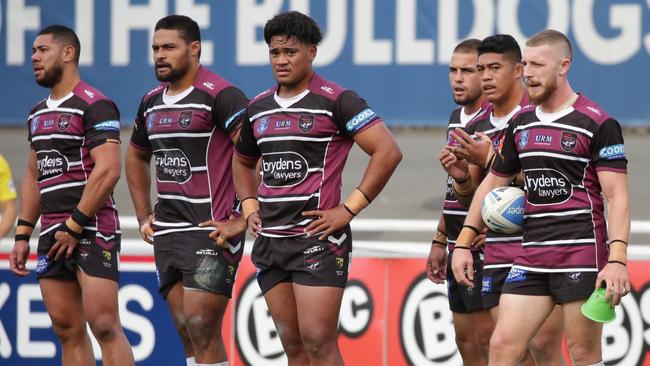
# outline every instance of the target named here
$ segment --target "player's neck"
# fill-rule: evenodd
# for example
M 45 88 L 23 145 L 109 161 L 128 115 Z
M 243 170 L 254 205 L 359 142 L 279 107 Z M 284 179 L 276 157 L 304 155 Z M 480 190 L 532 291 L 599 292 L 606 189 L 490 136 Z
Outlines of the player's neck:
M 540 108 L 542 112 L 552 114 L 560 111 L 568 107 L 574 103 L 577 98 L 577 95 L 572 89 L 568 83 L 562 84 L 564 85 L 559 85 L 555 92 L 546 100 L 540 104 Z
M 309 76 L 301 80 L 300 82 L 293 85 L 278 85 L 277 95 L 282 98 L 290 98 L 300 94 L 309 88 L 309 84 L 313 76 L 313 71 L 309 72 Z
M 167 87 L 166 93 L 170 96 L 176 95 L 182 93 L 193 85 L 199 68 L 199 64 L 195 64 L 190 67 L 187 73 L 180 78 L 174 81 L 170 81 Z
M 523 85 L 519 84 L 515 84 L 510 92 L 510 93 L 506 99 L 503 103 L 493 103 L 493 116 L 498 118 L 506 116 L 509 114 L 520 104 L 525 92 Z
M 66 96 L 72 92 L 81 79 L 77 68 L 75 70 L 65 72 L 67 71 L 64 70 L 64 74 L 59 82 L 50 88 L 50 98 L 56 100 L 60 99 Z
M 482 106 L 485 101 L 484 97 L 481 97 L 472 103 L 463 105 L 463 112 L 467 115 L 471 115 L 477 112 Z

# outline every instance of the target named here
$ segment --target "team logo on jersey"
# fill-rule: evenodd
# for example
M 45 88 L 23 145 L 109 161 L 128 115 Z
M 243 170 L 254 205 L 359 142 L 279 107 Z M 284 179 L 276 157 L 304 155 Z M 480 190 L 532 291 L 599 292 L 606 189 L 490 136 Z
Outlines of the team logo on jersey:
M 577 143 L 577 134 L 575 133 L 563 131 L 562 133 L 561 140 L 560 144 L 564 151 L 570 152 L 571 151 L 576 147 Z
M 146 119 L 146 126 L 147 130 L 152 130 L 154 125 L 155 113 L 156 112 L 153 112 L 149 114 Z
M 183 184 L 190 180 L 192 173 L 190 162 L 186 155 L 179 149 L 162 149 L 154 151 L 157 174 L 157 179 L 159 182 L 176 183 Z
M 58 119 L 57 125 L 58 129 L 62 131 L 67 129 L 69 126 L 72 118 L 72 114 L 61 114 Z
M 519 145 L 518 143 L 520 149 L 522 149 L 526 147 L 528 143 L 529 135 L 530 130 L 525 130 L 520 133 Z
M 39 182 L 58 177 L 67 172 L 68 170 L 68 159 L 57 150 L 44 150 L 36 152 L 37 163 L 37 167 L 39 171 Z
M 192 111 L 182 111 L 179 116 L 178 123 L 181 128 L 186 128 L 190 126 L 192 121 Z
M 35 133 L 38 128 L 40 116 L 35 116 L 32 120 L 30 128 L 32 133 Z
M 553 169 L 531 169 L 524 172 L 526 189 L 527 193 L 526 198 L 529 203 L 537 205 L 545 205 L 560 204 L 565 202 L 573 195 L 573 187 L 570 181 L 565 175 L 558 171 Z
M 303 182 L 307 175 L 309 167 L 306 159 L 297 152 L 280 152 L 264 154 L 262 164 L 263 178 L 264 184 L 268 187 L 289 187 L 297 185 Z
M 259 134 L 263 134 L 267 129 L 269 124 L 269 117 L 264 117 L 262 118 L 261 118 L 257 127 L 257 131 Z
M 309 114 L 301 114 L 299 117 L 299 128 L 302 132 L 306 133 L 312 130 L 314 125 L 314 116 Z

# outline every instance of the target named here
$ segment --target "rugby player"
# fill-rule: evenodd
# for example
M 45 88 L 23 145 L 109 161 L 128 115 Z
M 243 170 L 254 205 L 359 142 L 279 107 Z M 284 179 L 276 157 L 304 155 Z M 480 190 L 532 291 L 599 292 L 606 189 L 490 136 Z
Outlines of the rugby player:
M 574 92 L 567 78 L 572 59 L 572 47 L 565 34 L 552 30 L 544 30 L 528 39 L 523 57 L 524 77 L 530 102 L 536 105 L 523 108 L 513 118 L 508 127 L 500 153 L 496 157 L 489 173 L 476 191 L 463 229 L 456 244 L 456 250 L 463 249 L 452 261 L 453 274 L 460 283 L 473 285 L 472 260 L 469 249 L 481 226 L 480 205 L 487 192 L 496 187 L 506 185 L 522 170 L 526 192 L 525 220 L 522 247 L 504 283 L 498 311 L 508 316 L 499 317 L 490 346 L 490 365 L 515 365 L 528 344 L 557 304 L 562 305 L 563 323 L 570 356 L 574 365 L 603 365 L 601 350 L 602 325 L 581 315 L 580 307 L 597 287 L 606 286 L 606 296 L 615 306 L 630 288 L 626 267 L 627 257 L 626 253 L 630 222 L 626 170 L 627 164 L 620 125 L 598 105 L 584 96 Z M 609 207 L 605 221 L 604 199 Z
M 470 175 L 478 174 L 481 181 L 504 136 L 512 116 L 528 104 L 528 97 L 522 81 L 523 66 L 521 62 L 521 50 L 515 39 L 511 35 L 499 34 L 485 38 L 478 46 L 478 69 L 481 76 L 481 84 L 485 97 L 491 104 L 489 109 L 472 120 L 465 130 L 457 129 L 453 136 L 459 146 L 453 148 L 453 154 L 471 162 Z M 521 247 L 521 234 L 505 235 L 488 230 L 485 241 L 482 284 L 481 291 L 485 310 L 489 309 L 494 321 L 498 319 L 498 305 L 502 287 L 513 262 Z M 529 350 L 522 364 L 532 364 L 543 365 L 563 365 L 561 349 L 562 328 L 560 307 L 556 306 L 554 311 L 530 343 Z M 462 185 L 454 185 L 455 189 L 462 191 L 461 195 L 469 197 L 474 193 L 475 185 L 471 184 L 475 178 Z M 521 187 L 523 181 L 518 177 L 511 183 Z M 484 136 L 489 137 L 488 150 L 484 149 Z
M 4 237 L 14 225 L 17 217 L 17 210 L 16 199 L 17 195 L 12 177 L 12 173 L 10 167 L 4 157 L 0 154 L 0 238 Z
M 316 22 L 304 14 L 293 11 L 279 14 L 267 22 L 264 29 L 264 38 L 269 47 L 269 58 L 277 85 L 259 94 L 249 105 L 233 161 L 233 175 L 250 231 L 256 238 L 251 256 L 257 270 L 257 278 L 289 361 L 289 365 L 343 365 L 337 342 L 337 323 L 342 296 L 347 281 L 352 246 L 349 222 L 379 194 L 401 159 L 401 152 L 392 135 L 377 114 L 354 92 L 324 79 L 313 71 L 312 66 L 322 34 Z M 349 151 L 355 142 L 371 157 L 363 178 L 344 203 L 340 203 L 342 171 Z M 254 169 L 261 157 L 261 183 Z
M 445 198 L 443 202 L 443 213 L 432 242 L 429 255 L 426 262 L 426 273 L 434 283 L 442 283 L 447 279 L 449 305 L 452 313 L 457 346 L 465 365 L 486 365 L 489 345 L 489 338 L 493 328 L 493 323 L 488 312 L 482 306 L 481 293 L 473 288 L 459 285 L 453 278 L 446 250 L 449 250 L 449 258 L 453 257 L 454 245 L 466 214 L 467 208 L 456 199 L 452 190 L 454 180 L 453 175 L 460 181 L 468 177 L 466 161 L 449 161 L 454 157 L 449 155 L 449 150 L 443 148 L 439 157 L 448 175 Z M 490 107 L 482 94 L 479 74 L 477 68 L 477 47 L 480 42 L 477 38 L 461 41 L 454 49 L 449 68 L 449 80 L 454 100 L 459 106 L 451 114 L 448 126 L 447 144 L 453 143 L 452 132 L 457 128 L 464 128 L 474 118 Z M 482 269 L 481 250 L 477 248 L 474 253 L 477 275 Z
M 232 155 L 248 100 L 241 91 L 222 78 L 200 65 L 201 39 L 198 24 L 187 16 L 171 15 L 159 20 L 156 25 L 152 44 L 156 78 L 162 82 L 142 98 L 126 158 L 128 184 L 144 240 L 153 244 L 160 294 L 166 299 L 185 350 L 188 365 L 228 365 L 227 357 L 221 334 L 222 320 L 231 295 L 236 273 L 243 251 L 243 235 L 247 225 L 234 210 L 236 201 L 231 169 Z M 150 163 L 153 158 L 156 169 L 156 186 L 158 197 L 154 212 L 150 200 Z
M 38 260 L 35 268 L 46 309 L 52 322 L 52 326 L 62 345 L 62 365 L 96 365 L 91 342 L 86 330 L 87 324 L 100 345 L 104 365 L 134 365 L 132 351 L 121 326 L 118 310 L 118 254 L 120 247 L 120 227 L 112 191 L 120 176 L 121 167 L 119 141 L 119 112 L 117 106 L 97 89 L 81 81 L 79 73 L 80 44 L 75 32 L 65 26 L 53 25 L 41 30 L 33 43 L 31 60 L 36 81 L 42 87 L 49 88 L 50 95 L 38 103 L 31 111 L 27 122 L 30 147 L 27 170 L 22 182 L 20 195 L 21 203 L 15 244 L 10 257 L 10 271 L 20 276 L 29 275 L 25 265 L 30 250 L 29 238 L 40 215 L 41 227 L 37 250 Z

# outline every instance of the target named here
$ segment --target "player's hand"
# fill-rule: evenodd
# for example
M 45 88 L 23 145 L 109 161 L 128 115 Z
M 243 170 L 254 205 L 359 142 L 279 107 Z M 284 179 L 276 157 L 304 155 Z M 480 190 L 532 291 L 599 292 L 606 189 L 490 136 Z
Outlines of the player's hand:
M 10 266 L 10 271 L 15 274 L 23 277 L 29 274 L 29 272 L 26 268 L 26 264 L 29 254 L 30 250 L 28 241 L 24 240 L 16 241 L 12 250 L 9 258 Z
M 151 225 L 155 218 L 153 214 L 151 214 L 146 217 L 140 221 L 139 225 L 139 229 L 141 237 L 144 241 L 150 244 L 153 244 L 153 239 L 154 231 Z
M 429 254 L 426 260 L 426 269 L 425 271 L 427 276 L 433 283 L 440 284 L 444 283 L 446 279 L 447 259 L 447 250 L 440 245 L 432 244 L 430 250 Z
M 62 230 L 58 230 L 54 235 L 55 243 L 50 249 L 47 254 L 48 258 L 52 258 L 54 255 L 54 260 L 58 261 L 61 256 L 65 254 L 66 259 L 70 257 L 78 243 L 78 240 L 76 239 L 67 232 Z
M 346 226 L 352 220 L 354 216 L 344 208 L 343 204 L 339 204 L 338 206 L 328 210 L 319 210 L 303 211 L 302 215 L 306 217 L 316 217 L 304 230 L 306 234 L 306 237 L 311 237 L 320 233 L 319 240 L 326 240 L 328 236 L 338 231 Z
M 485 245 L 486 240 L 487 228 L 486 226 L 481 232 L 474 240 L 471 247 L 480 248 L 484 245 Z
M 596 282 L 596 288 L 600 288 L 604 282 L 606 285 L 606 299 L 607 301 L 611 300 L 612 305 L 618 305 L 622 297 L 628 294 L 630 290 L 630 284 L 628 276 L 627 269 L 624 265 L 617 263 L 608 263 L 599 273 Z
M 245 220 L 241 217 L 236 217 L 231 215 L 228 220 L 220 221 L 209 220 L 199 224 L 200 227 L 206 227 L 211 226 L 216 229 L 210 233 L 209 236 L 214 241 L 216 245 L 222 248 L 226 249 L 230 246 L 229 239 L 242 233 L 246 230 L 247 226 Z
M 450 134 L 460 146 L 457 147 L 454 152 L 459 158 L 464 159 L 474 164 L 485 167 L 491 155 L 491 150 L 493 153 L 493 146 L 489 137 L 481 132 L 475 133 L 479 140 L 476 140 L 460 128 L 457 128 Z
M 463 159 L 459 159 L 457 155 L 452 152 L 456 147 L 449 146 L 445 146 L 440 153 L 439 158 L 441 164 L 446 173 L 450 176 L 457 181 L 462 181 L 467 179 L 469 174 L 468 169 L 468 165 L 467 161 Z
M 474 281 L 473 259 L 472 254 L 470 250 L 462 249 L 454 249 L 451 265 L 454 276 L 457 282 L 468 287 L 474 287 L 473 279 Z
M 259 216 L 259 213 L 257 211 L 252 213 L 248 216 L 247 223 L 248 230 L 251 235 L 254 239 L 258 237 L 258 232 L 262 230 L 261 224 L 261 220 Z

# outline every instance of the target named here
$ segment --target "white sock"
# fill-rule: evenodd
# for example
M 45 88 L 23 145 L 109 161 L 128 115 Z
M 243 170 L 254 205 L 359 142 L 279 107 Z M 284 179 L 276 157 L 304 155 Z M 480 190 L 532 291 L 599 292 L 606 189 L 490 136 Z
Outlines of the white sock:
M 604 361 L 602 360 L 600 361 L 595 363 L 591 365 L 587 365 L 590 366 L 605 366 Z
M 205 363 L 197 364 L 194 365 L 198 366 L 227 366 L 229 365 L 228 361 L 225 361 L 225 362 L 209 364 L 203 364 Z
M 195 362 L 195 357 L 193 356 L 191 357 L 187 357 L 186 360 L 186 366 L 196 366 L 197 364 Z

